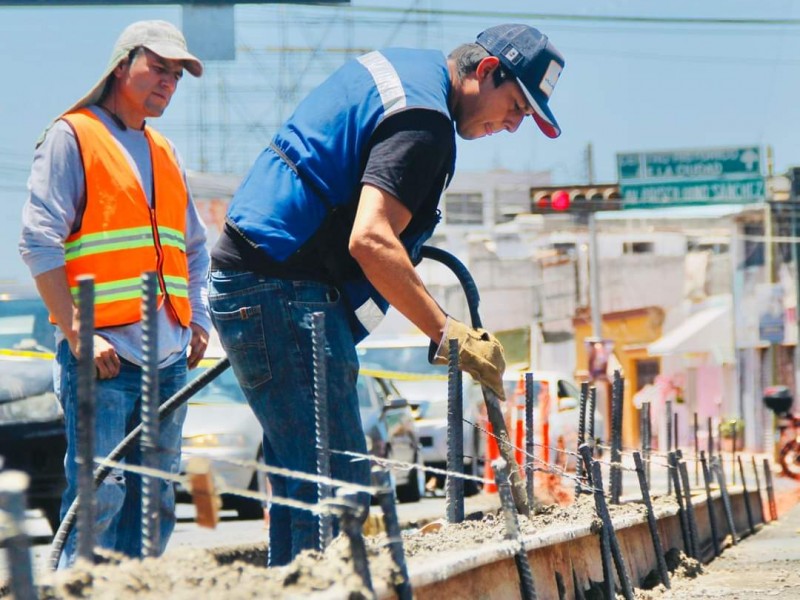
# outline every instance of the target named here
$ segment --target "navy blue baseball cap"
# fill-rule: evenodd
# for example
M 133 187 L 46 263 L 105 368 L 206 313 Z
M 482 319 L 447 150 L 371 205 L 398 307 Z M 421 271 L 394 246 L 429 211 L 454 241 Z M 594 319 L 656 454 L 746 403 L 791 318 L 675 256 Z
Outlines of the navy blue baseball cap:
M 477 36 L 476 42 L 491 54 L 499 59 L 504 68 L 515 76 L 534 112 L 533 116 L 541 131 L 550 138 L 557 138 L 562 132 L 547 104 L 565 64 L 563 56 L 550 42 L 548 37 L 533 27 L 521 24 L 505 24 L 492 27 L 484 31 Z

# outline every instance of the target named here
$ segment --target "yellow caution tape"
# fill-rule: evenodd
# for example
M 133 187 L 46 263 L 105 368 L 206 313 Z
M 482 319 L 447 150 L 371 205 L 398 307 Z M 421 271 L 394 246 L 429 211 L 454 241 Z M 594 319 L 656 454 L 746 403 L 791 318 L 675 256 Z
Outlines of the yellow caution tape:
M 359 373 L 366 375 L 386 379 L 391 379 L 401 381 L 447 381 L 449 377 L 445 374 L 428 374 L 383 370 L 368 368 L 361 368 Z
M 52 360 L 55 356 L 55 354 L 51 352 L 31 351 L 23 350 L 17 350 L 0 348 L 0 356 L 18 357 L 27 358 L 34 358 L 46 360 Z
M 428 374 L 396 371 L 367 368 L 361 368 L 359 372 L 365 375 L 385 379 L 389 379 L 401 381 L 447 381 L 448 378 L 446 374 Z M 212 367 L 221 359 L 219 358 L 205 358 L 200 361 L 199 366 L 206 368 Z

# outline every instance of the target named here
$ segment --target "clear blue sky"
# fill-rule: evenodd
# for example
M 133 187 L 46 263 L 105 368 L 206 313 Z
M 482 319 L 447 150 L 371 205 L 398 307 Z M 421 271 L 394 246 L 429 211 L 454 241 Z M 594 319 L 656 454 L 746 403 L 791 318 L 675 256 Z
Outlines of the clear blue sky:
M 153 123 L 174 140 L 190 168 L 241 170 L 267 138 L 277 118 L 275 95 L 298 80 L 297 95 L 338 65 L 344 56 L 330 52 L 309 62 L 308 54 L 296 56 L 280 67 L 276 54 L 268 51 L 278 45 L 332 47 L 424 46 L 448 51 L 489 25 L 524 20 L 543 30 L 566 57 L 567 64 L 550 104 L 564 131 L 557 141 L 545 139 L 530 121 L 513 136 L 506 134 L 459 145 L 459 169 L 474 170 L 489 168 L 551 170 L 557 183 L 582 182 L 586 176 L 584 154 L 587 143 L 593 143 L 597 180 L 616 180 L 616 152 L 749 145 L 772 146 L 777 172 L 800 163 L 800 5 L 791 1 L 747 2 L 735 0 L 614 1 L 468 2 L 452 0 L 352 0 L 353 7 L 394 7 L 405 12 L 387 13 L 353 10 L 348 21 L 347 9 L 307 8 L 301 10 L 283 5 L 237 7 L 237 62 L 210 64 L 202 83 L 186 77 L 165 117 Z M 0 8 L 0 70 L 3 80 L 0 102 L 0 240 L 1 279 L 26 276 L 16 250 L 20 210 L 34 141 L 47 122 L 66 108 L 93 84 L 104 68 L 116 37 L 126 25 L 138 19 L 160 18 L 181 25 L 181 8 L 167 5 L 52 8 Z M 710 23 L 581 19 L 614 16 L 656 19 L 712 19 Z M 536 18 L 534 14 L 574 16 L 579 18 Z M 427 17 L 406 9 L 434 9 Z M 726 24 L 725 19 L 741 19 L 747 22 Z M 764 24 L 765 19 L 780 20 L 779 24 Z M 484 13 L 489 8 L 497 13 L 491 18 Z

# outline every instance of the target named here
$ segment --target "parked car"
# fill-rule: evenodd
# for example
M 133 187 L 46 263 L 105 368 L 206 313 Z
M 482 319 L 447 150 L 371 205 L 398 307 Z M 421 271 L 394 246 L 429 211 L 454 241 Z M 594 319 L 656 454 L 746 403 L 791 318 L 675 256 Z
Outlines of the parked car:
M 419 335 L 381 339 L 367 339 L 356 347 L 361 364 L 368 363 L 380 369 L 383 375 L 392 378 L 401 395 L 409 401 L 415 412 L 417 430 L 421 447 L 421 457 L 425 466 L 440 469 L 446 469 L 447 445 L 447 399 L 448 395 L 447 366 L 431 365 L 428 361 L 429 338 Z M 469 393 L 472 386 L 470 375 L 465 375 L 462 380 L 463 386 L 463 414 L 465 421 L 463 429 L 465 474 L 480 476 L 483 456 L 481 445 L 481 436 L 474 426 L 481 424 L 481 412 L 482 398 L 476 398 Z M 465 479 L 465 495 L 473 495 L 479 491 L 479 483 Z M 443 486 L 444 478 L 441 474 L 428 473 L 426 479 L 435 477 L 439 486 Z
M 218 485 L 236 489 L 266 492 L 267 487 L 265 475 L 257 471 L 250 463 L 263 460 L 262 451 L 262 428 L 250 409 L 232 370 L 228 368 L 193 396 L 189 401 L 182 437 L 181 472 L 185 471 L 188 460 L 195 456 L 205 456 L 213 461 L 213 471 Z M 241 519 L 253 519 L 263 517 L 263 502 L 231 494 L 222 494 L 223 509 L 235 510 Z M 220 345 L 211 343 L 206 355 L 197 368 L 189 372 L 189 380 L 195 379 L 216 363 L 223 356 Z M 179 485 L 177 489 L 178 501 L 192 501 L 188 491 Z
M 54 327 L 48 320 L 48 312 L 33 288 L 23 290 L 10 290 L 0 296 L 0 469 L 23 471 L 29 475 L 28 507 L 42 510 L 54 532 L 58 528 L 61 497 L 66 483 L 63 464 L 66 446 L 63 412 L 53 390 L 53 359 L 55 346 Z
M 186 462 L 193 456 L 204 456 L 217 460 L 213 467 L 218 482 L 229 488 L 267 492 L 266 479 L 249 463 L 262 460 L 262 429 L 252 413 L 231 369 L 227 369 L 190 399 L 183 431 L 181 469 L 185 470 Z M 357 385 L 361 416 L 369 451 L 377 456 L 415 464 L 419 455 L 413 416 L 407 401 L 401 397 L 390 381 L 363 371 L 358 376 Z M 410 470 L 395 468 L 392 473 L 398 499 L 402 502 L 418 501 L 423 490 L 424 481 L 414 468 Z M 240 518 L 260 518 L 264 507 L 261 502 L 231 494 L 222 494 L 223 508 L 236 510 Z M 189 373 L 191 378 L 197 377 L 224 355 L 216 338 L 212 338 L 208 352 L 198 368 Z M 188 491 L 179 485 L 177 489 L 179 501 L 191 501 Z
M 357 382 L 357 386 L 362 425 L 366 435 L 368 451 L 375 456 L 418 465 L 420 459 L 421 449 L 413 413 L 408 400 L 402 396 L 392 381 L 383 377 L 378 372 L 362 366 Z M 424 474 L 418 468 L 392 468 L 390 472 L 394 483 L 397 500 L 402 503 L 419 501 L 424 492 Z
M 400 391 L 417 410 L 417 429 L 422 447 L 423 462 L 427 466 L 443 469 L 446 465 L 447 445 L 447 367 L 428 363 L 429 339 L 421 334 L 388 338 L 367 339 L 357 347 L 359 359 L 380 366 L 386 376 L 394 379 Z M 554 371 L 534 370 L 534 395 L 535 418 L 539 419 L 539 402 L 544 392 L 550 397 L 549 426 L 550 446 L 556 448 L 560 446 L 571 451 L 576 450 L 580 391 L 569 375 Z M 468 474 L 481 475 L 486 454 L 486 435 L 474 426 L 485 428 L 487 420 L 481 389 L 468 374 L 463 376 L 463 397 L 465 470 Z M 510 436 L 515 425 L 513 412 L 518 402 L 524 407 L 524 370 L 509 368 L 503 376 L 507 402 L 503 405 Z M 605 429 L 604 420 L 600 411 L 595 410 L 595 433 L 597 438 L 603 439 Z M 465 493 L 476 493 L 479 488 L 474 482 L 465 481 Z M 574 457 L 565 453 L 560 456 L 567 467 L 574 467 Z M 535 444 L 542 445 L 541 429 L 537 427 L 534 437 Z M 443 477 L 437 476 L 438 485 L 443 484 Z

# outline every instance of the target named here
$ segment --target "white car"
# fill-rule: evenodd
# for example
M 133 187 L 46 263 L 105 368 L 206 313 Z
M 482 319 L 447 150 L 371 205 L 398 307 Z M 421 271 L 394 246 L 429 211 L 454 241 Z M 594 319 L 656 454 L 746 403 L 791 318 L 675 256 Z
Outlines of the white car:
M 262 461 L 262 428 L 252 412 L 234 375 L 232 369 L 228 368 L 191 398 L 189 402 L 182 438 L 181 472 L 185 472 L 186 464 L 191 457 L 202 456 L 211 459 L 216 484 L 231 488 L 267 492 L 266 477 L 252 466 L 253 461 Z M 264 503 L 240 496 L 223 494 L 223 508 L 237 510 L 240 519 L 262 518 Z M 196 369 L 189 372 L 189 380 L 198 377 L 217 362 L 222 354 L 221 349 L 206 354 L 212 358 L 204 358 Z M 179 500 L 188 500 L 188 492 L 178 487 Z
M 448 368 L 442 365 L 431 365 L 428 361 L 429 339 L 420 335 L 383 338 L 369 338 L 358 345 L 357 352 L 361 365 L 382 373 L 393 380 L 397 388 L 415 410 L 416 426 L 421 448 L 421 459 L 426 466 L 441 469 L 446 469 L 447 445 L 447 430 Z M 480 425 L 482 399 L 477 400 L 469 393 L 473 385 L 470 376 L 465 374 L 462 379 L 463 415 L 465 421 L 463 429 L 465 473 L 479 476 L 483 457 L 479 433 L 473 425 Z M 478 492 L 479 488 L 476 482 L 465 480 L 465 495 L 472 495 Z M 427 474 L 426 479 L 435 476 L 440 487 L 444 482 L 444 476 L 437 474 Z
M 185 472 L 187 462 L 193 455 L 211 458 L 215 481 L 226 488 L 256 491 L 267 494 L 268 486 L 265 474 L 256 470 L 253 465 L 254 461 L 262 462 L 262 428 L 250 408 L 232 370 L 228 368 L 198 392 L 189 400 L 182 438 L 181 472 Z M 361 372 L 357 384 L 361 417 L 369 451 L 377 456 L 415 464 L 418 459 L 418 445 L 412 412 L 408 404 L 392 386 L 391 382 L 368 372 Z M 397 497 L 400 502 L 418 501 L 424 490 L 424 479 L 416 469 L 391 469 Z M 222 494 L 223 508 L 236 510 L 240 518 L 261 518 L 265 502 L 230 494 Z M 189 380 L 199 376 L 217 362 L 224 354 L 217 337 L 213 335 L 204 359 L 197 368 L 189 372 Z M 179 485 L 177 490 L 179 501 L 190 501 L 189 492 Z
M 417 409 L 417 428 L 422 448 L 422 458 L 425 466 L 445 469 L 447 452 L 447 367 L 428 363 L 429 339 L 421 334 L 387 338 L 369 338 L 357 346 L 359 361 L 386 370 L 386 376 L 392 378 L 402 394 Z M 548 429 L 549 437 L 548 446 L 557 450 L 549 450 L 549 462 L 574 469 L 575 456 L 558 450 L 577 451 L 578 420 L 580 396 L 579 388 L 568 374 L 554 371 L 534 371 L 534 412 L 536 456 L 542 458 L 544 442 L 541 425 L 540 402 L 546 393 L 549 399 Z M 480 476 L 486 456 L 486 412 L 481 389 L 468 374 L 463 374 L 463 399 L 465 472 Z M 510 369 L 503 375 L 507 401 L 502 404 L 510 437 L 524 449 L 524 429 L 517 435 L 516 427 L 519 419 L 524 423 L 524 371 Z M 605 429 L 603 415 L 595 409 L 595 438 L 603 439 Z M 477 486 L 466 481 L 465 490 L 469 493 L 477 492 Z M 439 483 L 443 483 L 443 477 L 437 476 Z

